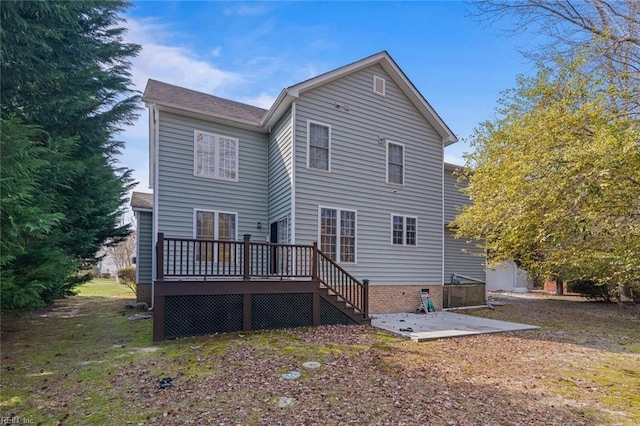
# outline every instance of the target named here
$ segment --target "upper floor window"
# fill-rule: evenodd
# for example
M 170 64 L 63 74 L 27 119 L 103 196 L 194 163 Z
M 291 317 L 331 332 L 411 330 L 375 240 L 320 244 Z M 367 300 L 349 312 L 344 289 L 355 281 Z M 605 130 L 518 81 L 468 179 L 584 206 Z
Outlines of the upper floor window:
M 354 211 L 329 208 L 320 208 L 320 248 L 327 256 L 333 260 L 346 263 L 356 263 L 356 212 Z
M 319 123 L 309 121 L 308 126 L 307 167 L 315 169 L 330 171 L 331 130 L 330 126 Z
M 417 245 L 417 217 L 412 217 L 397 215 L 392 215 L 392 245 Z
M 387 183 L 390 183 L 404 185 L 404 145 L 395 143 L 387 142 Z
M 238 181 L 238 155 L 239 143 L 238 139 L 196 130 L 194 133 L 194 175 L 199 176 L 225 180 Z

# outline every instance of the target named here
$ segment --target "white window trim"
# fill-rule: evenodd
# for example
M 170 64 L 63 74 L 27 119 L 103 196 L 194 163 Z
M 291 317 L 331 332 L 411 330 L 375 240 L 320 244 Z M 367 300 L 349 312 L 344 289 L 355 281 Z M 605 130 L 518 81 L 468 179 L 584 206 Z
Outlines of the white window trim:
M 391 185 L 404 187 L 406 183 L 405 177 L 406 167 L 406 148 L 404 144 L 386 140 L 386 145 L 385 170 L 386 168 L 385 179 L 387 184 Z M 402 147 L 402 183 L 389 182 L 389 152 L 390 144 L 396 145 Z
M 236 226 L 234 240 L 238 242 L 238 234 L 239 222 L 238 213 L 229 211 L 214 210 L 201 208 L 193 208 L 193 238 L 197 240 L 197 212 L 201 212 L 214 213 L 214 233 L 213 240 L 218 240 L 219 236 L 219 231 L 218 227 L 219 219 L 219 214 L 226 214 L 235 215 L 236 222 Z
M 339 264 L 348 265 L 353 265 L 357 264 L 358 242 L 358 211 L 354 209 L 333 207 L 331 206 L 319 205 L 318 207 L 317 230 L 318 228 L 317 234 L 318 248 L 321 248 L 321 209 L 327 209 L 336 210 L 337 218 L 338 221 L 336 229 L 337 232 L 336 237 L 336 257 L 335 262 Z M 347 211 L 355 213 L 354 245 L 354 262 L 344 262 L 340 261 L 340 240 L 341 236 L 340 231 L 340 213 L 343 211 Z
M 418 238 L 418 217 L 416 216 L 402 214 L 392 213 L 390 216 L 390 245 L 397 247 L 418 247 L 419 243 Z M 393 221 L 394 217 L 403 217 L 403 234 L 402 238 L 403 242 L 402 244 L 398 244 L 394 243 L 393 236 L 394 227 L 393 229 L 394 222 Z M 416 234 L 415 239 L 415 244 L 410 244 L 410 245 L 406 243 L 406 218 L 410 218 L 415 220 L 415 230 Z
M 240 146 L 239 139 L 234 137 L 195 129 L 194 131 L 193 144 L 193 172 L 194 176 L 208 179 L 223 180 L 223 181 L 238 182 L 239 178 L 239 162 Z M 216 162 L 214 165 L 214 176 L 199 174 L 197 170 L 197 137 L 198 133 L 214 137 L 216 142 L 215 144 Z M 235 179 L 220 177 L 217 175 L 218 167 L 217 161 L 219 157 L 218 155 L 219 147 L 219 138 L 221 137 L 234 140 L 236 143 L 236 152 L 235 175 Z
M 375 75 L 373 75 L 373 93 L 385 97 L 386 95 L 386 81 L 387 80 L 382 77 Z M 382 92 L 376 90 L 376 84 L 377 80 L 381 80 L 382 82 Z
M 331 172 L 332 143 L 332 126 L 328 124 L 312 120 L 307 120 L 307 127 L 306 125 L 307 133 L 307 143 L 306 164 L 306 168 L 310 170 L 327 173 Z M 329 131 L 328 138 L 329 138 L 328 145 L 328 166 L 327 170 L 315 168 L 310 166 L 310 128 L 311 124 L 315 124 L 321 126 L 328 127 Z

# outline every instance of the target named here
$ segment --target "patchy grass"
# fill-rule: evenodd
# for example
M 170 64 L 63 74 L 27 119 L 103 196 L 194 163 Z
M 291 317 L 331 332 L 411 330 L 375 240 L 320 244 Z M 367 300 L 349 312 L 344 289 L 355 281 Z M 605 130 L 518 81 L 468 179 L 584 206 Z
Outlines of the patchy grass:
M 3 417 L 19 417 L 45 423 L 61 420 L 81 408 L 87 425 L 104 417 L 91 414 L 104 410 L 104 397 L 102 393 L 102 381 L 127 362 L 126 355 L 130 348 L 151 346 L 151 321 L 129 321 L 127 317 L 132 311 L 123 309 L 124 302 L 132 300 L 130 291 L 110 280 L 97 280 L 79 287 L 79 296 L 59 301 L 53 307 L 34 312 L 29 319 L 2 318 L 2 381 L 0 406 Z M 63 395 L 81 393 L 81 398 L 72 402 Z
M 61 301 L 22 320 L 2 318 L 2 368 L 0 416 L 26 418 L 34 424 L 313 424 L 428 424 L 432 425 L 503 424 L 615 424 L 630 425 L 640 423 L 640 321 L 634 314 L 610 305 L 549 298 L 511 298 L 493 311 L 476 310 L 463 313 L 540 325 L 541 330 L 465 337 L 417 344 L 367 326 L 339 326 L 229 334 L 174 340 L 155 345 L 151 340 L 151 320 L 128 321 L 134 311 L 123 309 L 124 303 L 133 301 L 127 289 L 108 280 L 97 280 L 80 288 L 79 296 Z M 173 386 L 163 390 L 155 387 L 162 377 L 172 377 Z M 322 363 L 319 369 L 306 369 L 301 365 L 308 360 Z M 281 374 L 293 371 L 301 372 L 300 379 L 286 380 Z M 294 398 L 292 406 L 277 407 L 282 397 Z
M 79 286 L 76 290 L 78 296 L 93 297 L 124 298 L 134 299 L 136 297 L 129 288 L 121 284 L 116 284 L 115 279 L 105 279 L 100 278 L 92 280 L 89 284 Z

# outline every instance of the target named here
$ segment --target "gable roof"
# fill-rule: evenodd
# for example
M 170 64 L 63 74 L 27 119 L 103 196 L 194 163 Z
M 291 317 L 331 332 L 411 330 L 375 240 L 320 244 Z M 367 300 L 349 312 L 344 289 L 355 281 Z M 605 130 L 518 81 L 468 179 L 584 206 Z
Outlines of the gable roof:
M 386 51 L 383 51 L 371 56 L 320 75 L 297 84 L 284 90 L 271 108 L 266 118 L 269 121 L 271 113 L 278 109 L 279 102 L 286 103 L 286 97 L 297 98 L 300 94 L 343 77 L 344 76 L 377 64 L 383 68 L 425 118 L 436 130 L 443 139 L 446 146 L 457 141 L 457 137 L 435 111 Z
M 147 83 L 143 97 L 143 100 L 149 103 L 157 103 L 169 107 L 195 112 L 204 113 L 208 115 L 224 118 L 240 120 L 248 124 L 260 125 L 261 120 L 267 112 L 267 110 L 257 107 L 230 100 L 150 79 Z
M 304 81 L 284 89 L 269 110 L 256 107 L 163 83 L 153 80 L 149 80 L 142 99 L 146 102 L 158 104 L 166 107 L 189 111 L 243 124 L 257 126 L 260 130 L 265 131 L 274 126 L 289 107 L 301 94 L 305 92 L 376 64 L 381 66 L 393 80 L 428 122 L 433 126 L 442 138 L 445 145 L 449 145 L 457 141 L 457 137 L 435 111 L 386 51 L 376 54 Z
M 130 203 L 131 207 L 135 210 L 153 210 L 153 194 L 147 193 L 136 192 L 132 192 L 131 200 Z

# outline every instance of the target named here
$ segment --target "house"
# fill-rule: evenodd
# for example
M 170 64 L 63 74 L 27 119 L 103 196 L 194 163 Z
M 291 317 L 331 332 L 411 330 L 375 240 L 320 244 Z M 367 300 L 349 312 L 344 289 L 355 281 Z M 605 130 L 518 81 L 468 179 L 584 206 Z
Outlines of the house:
M 478 248 L 474 242 L 455 238 L 455 230 L 451 224 L 461 207 L 471 204 L 469 197 L 460 191 L 462 183 L 458 181 L 457 174 L 463 167 L 445 163 L 444 168 L 444 266 L 444 281 L 442 307 L 455 307 L 481 305 L 485 303 L 487 296 L 485 283 L 487 279 L 485 272 L 485 252 Z
M 153 199 L 134 194 L 132 205 L 139 223 L 138 276 L 139 297 L 154 304 L 154 338 L 234 330 L 323 323 L 367 322 L 369 313 L 415 311 L 422 290 L 428 289 L 436 306 L 441 308 L 447 275 L 457 272 L 483 280 L 483 263 L 468 253 L 458 253 L 459 246 L 446 228 L 445 185 L 452 170 L 443 162 L 444 148 L 458 139 L 386 51 L 371 56 L 284 89 L 271 108 L 267 110 L 149 79 L 143 98 L 149 110 L 150 172 Z M 465 258 L 474 264 L 467 267 Z
M 138 283 L 136 290 L 137 294 L 137 301 L 151 304 L 151 288 L 153 273 L 153 264 L 152 260 L 154 256 L 153 249 L 153 194 L 133 192 L 130 203 L 136 223 L 137 238 L 136 251 L 135 255 L 136 259 L 136 283 Z

